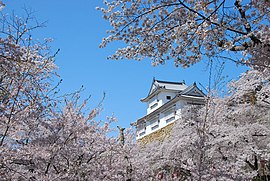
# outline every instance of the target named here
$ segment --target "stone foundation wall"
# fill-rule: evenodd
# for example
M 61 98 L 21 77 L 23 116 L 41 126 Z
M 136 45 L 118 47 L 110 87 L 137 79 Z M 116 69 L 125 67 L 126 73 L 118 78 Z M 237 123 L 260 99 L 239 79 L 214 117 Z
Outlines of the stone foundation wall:
M 144 145 L 150 143 L 154 141 L 162 141 L 167 137 L 169 136 L 174 124 L 174 122 L 170 124 L 150 134 L 145 136 L 144 137 L 137 140 L 140 143 Z

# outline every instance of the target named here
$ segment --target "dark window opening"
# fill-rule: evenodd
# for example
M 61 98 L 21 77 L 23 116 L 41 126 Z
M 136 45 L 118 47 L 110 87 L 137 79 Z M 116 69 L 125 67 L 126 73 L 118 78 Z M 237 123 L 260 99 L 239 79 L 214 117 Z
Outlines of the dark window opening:
M 158 103 L 156 103 L 149 108 L 152 109 L 153 109 L 158 106 Z
M 171 96 L 166 96 L 166 99 L 169 100 L 171 99 Z

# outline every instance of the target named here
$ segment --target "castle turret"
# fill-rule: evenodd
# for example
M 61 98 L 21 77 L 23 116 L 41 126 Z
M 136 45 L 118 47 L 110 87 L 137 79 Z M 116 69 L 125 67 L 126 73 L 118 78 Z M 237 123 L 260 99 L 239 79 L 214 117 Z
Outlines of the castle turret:
M 147 103 L 147 111 L 146 115 L 131 124 L 136 127 L 136 139 L 140 139 L 155 132 L 164 128 L 177 120 L 181 118 L 181 110 L 184 106 L 189 105 L 200 105 L 204 104 L 205 95 L 197 86 L 195 82 L 192 86 L 187 86 L 184 81 L 182 82 L 174 82 L 162 81 L 153 79 L 152 85 L 148 94 L 145 98 L 141 99 L 142 102 Z

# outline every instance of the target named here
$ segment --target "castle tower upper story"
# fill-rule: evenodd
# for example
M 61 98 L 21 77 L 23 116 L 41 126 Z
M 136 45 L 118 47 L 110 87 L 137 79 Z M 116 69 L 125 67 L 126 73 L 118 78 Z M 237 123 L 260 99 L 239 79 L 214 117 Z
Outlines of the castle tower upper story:
M 174 82 L 164 81 L 153 79 L 152 85 L 148 94 L 145 98 L 141 99 L 141 101 L 147 104 L 147 108 L 146 115 L 139 119 L 135 123 L 131 123 L 136 127 L 136 139 L 140 139 L 157 131 L 169 125 L 175 121 L 181 118 L 181 110 L 184 106 L 189 105 L 200 105 L 204 104 L 205 94 L 199 89 L 195 83 L 189 86 L 186 85 L 184 81 L 180 82 Z

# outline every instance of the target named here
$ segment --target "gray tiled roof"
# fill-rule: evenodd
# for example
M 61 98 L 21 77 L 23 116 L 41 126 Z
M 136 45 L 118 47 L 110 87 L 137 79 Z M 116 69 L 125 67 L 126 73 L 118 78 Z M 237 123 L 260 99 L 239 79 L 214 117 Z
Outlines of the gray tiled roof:
M 180 82 L 169 82 L 165 81 L 155 80 L 155 84 L 156 84 L 160 87 L 162 87 L 166 89 L 175 90 L 182 91 L 188 87 L 188 86 L 184 84 L 186 83 Z

